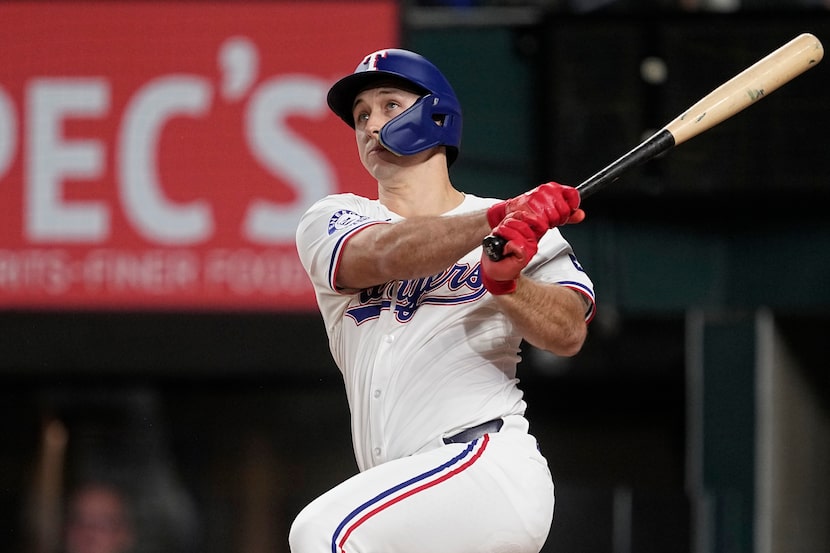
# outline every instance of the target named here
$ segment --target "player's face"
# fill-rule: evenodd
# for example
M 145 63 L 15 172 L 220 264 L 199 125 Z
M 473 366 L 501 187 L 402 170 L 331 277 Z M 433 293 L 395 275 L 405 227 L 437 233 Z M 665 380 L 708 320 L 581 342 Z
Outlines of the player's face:
M 364 166 L 373 176 L 380 178 L 384 170 L 389 170 L 391 165 L 399 166 L 403 164 L 419 163 L 421 159 L 414 159 L 418 156 L 397 156 L 382 146 L 379 141 L 380 130 L 387 122 L 401 114 L 418 100 L 419 96 L 412 92 L 391 86 L 384 86 L 363 91 L 356 97 L 352 113 L 354 118 L 357 144 L 360 158 Z

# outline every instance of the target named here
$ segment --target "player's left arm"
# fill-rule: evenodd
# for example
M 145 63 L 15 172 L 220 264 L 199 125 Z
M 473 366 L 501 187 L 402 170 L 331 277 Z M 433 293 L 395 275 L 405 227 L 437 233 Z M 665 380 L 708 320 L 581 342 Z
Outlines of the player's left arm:
M 516 287 L 513 293 L 494 296 L 502 310 L 511 320 L 525 340 L 536 347 L 547 350 L 559 356 L 573 356 L 581 350 L 587 336 L 586 310 L 588 306 L 585 297 L 574 289 L 556 284 L 541 282 L 522 274 L 516 281 Z
M 546 224 L 541 224 L 538 214 L 526 211 L 518 211 L 509 214 L 493 229 L 494 233 L 505 239 L 504 257 L 498 261 L 493 261 L 483 252 L 481 257 L 480 272 L 483 284 L 526 341 L 538 347 L 562 356 L 572 356 L 579 352 L 587 336 L 587 314 L 593 306 L 592 302 L 586 303 L 582 294 L 567 286 L 536 280 L 523 272 L 538 251 L 538 241 L 546 232 Z

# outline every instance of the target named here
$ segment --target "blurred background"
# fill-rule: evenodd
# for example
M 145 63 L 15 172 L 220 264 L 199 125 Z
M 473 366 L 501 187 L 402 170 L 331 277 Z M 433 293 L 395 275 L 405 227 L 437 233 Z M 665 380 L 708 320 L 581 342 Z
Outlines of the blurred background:
M 292 234 L 298 215 L 316 198 L 335 191 L 374 192 L 356 162 L 350 131 L 324 108 L 327 87 L 378 47 L 401 46 L 421 52 L 437 64 L 454 85 L 465 112 L 462 155 L 450 174 L 458 189 L 506 198 L 550 179 L 576 185 L 643 140 L 713 88 L 804 31 L 830 42 L 830 4 L 824 0 L 653 0 L 193 2 L 4 2 L 0 7 L 0 516 L 0 551 L 27 553 L 286 553 L 288 525 L 306 503 L 355 472 L 345 398 L 310 288 L 296 261 Z M 596 286 L 598 311 L 582 354 L 563 360 L 525 346 L 519 372 L 532 427 L 551 465 L 558 493 L 555 518 L 545 553 L 828 553 L 830 547 L 830 375 L 826 334 L 830 331 L 830 153 L 825 135 L 830 123 L 830 69 L 823 62 L 753 107 L 624 177 L 586 202 L 587 222 L 564 231 Z

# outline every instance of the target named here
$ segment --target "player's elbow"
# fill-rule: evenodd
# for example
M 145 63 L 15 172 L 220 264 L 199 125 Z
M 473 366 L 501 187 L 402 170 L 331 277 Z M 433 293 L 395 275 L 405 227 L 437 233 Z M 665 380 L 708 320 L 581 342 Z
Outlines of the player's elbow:
M 585 323 L 572 325 L 567 328 L 561 328 L 550 335 L 539 339 L 537 344 L 534 340 L 529 340 L 534 346 L 544 349 L 561 357 L 572 357 L 578 354 L 581 350 L 587 338 L 587 325 Z
M 581 325 L 577 324 L 571 327 L 565 328 L 561 328 L 548 332 L 525 332 L 523 336 L 526 341 L 535 347 L 548 351 L 560 357 L 572 357 L 581 351 L 586 339 L 588 335 L 588 329 L 586 324 Z
M 587 338 L 587 325 L 583 324 L 574 325 L 563 337 L 560 344 L 560 351 L 558 355 L 566 357 L 570 357 L 574 356 L 580 352 Z
M 584 325 L 578 325 L 573 331 L 568 333 L 561 343 L 560 352 L 557 354 L 564 357 L 571 357 L 576 355 L 581 351 L 587 337 L 587 327 Z

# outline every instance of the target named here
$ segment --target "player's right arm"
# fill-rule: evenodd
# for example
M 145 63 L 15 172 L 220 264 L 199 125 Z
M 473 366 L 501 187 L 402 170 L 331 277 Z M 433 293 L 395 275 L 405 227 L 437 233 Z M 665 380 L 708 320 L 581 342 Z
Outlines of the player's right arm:
M 440 273 L 479 246 L 504 215 L 518 211 L 538 211 L 545 223 L 537 231 L 540 236 L 548 229 L 568 221 L 574 214 L 574 206 L 562 210 L 564 186 L 549 183 L 516 198 L 496 203 L 485 209 L 452 216 L 417 216 L 394 222 L 387 220 L 388 212 L 381 213 L 375 203 L 350 194 L 333 195 L 318 202 L 302 217 L 297 233 L 300 257 L 318 289 L 324 286 L 333 291 L 347 291 L 360 290 L 392 281 L 422 278 Z
M 389 213 L 375 202 L 350 194 L 340 194 L 327 197 L 315 203 L 301 218 L 296 235 L 298 252 L 302 263 L 318 292 L 350 292 L 384 284 L 391 281 L 426 277 L 442 272 L 480 245 L 481 241 L 491 230 L 486 218 L 486 209 L 458 215 L 426 217 L 414 217 L 398 221 L 389 220 Z
M 472 250 L 509 214 L 519 212 L 532 213 L 544 221 L 537 230 L 539 237 L 548 229 L 568 223 L 578 223 L 586 216 L 579 206 L 579 194 L 576 189 L 549 181 L 520 196 L 496 203 L 486 210 L 458 216 L 412 217 L 397 223 L 367 227 L 354 235 L 345 247 L 338 272 L 337 285 L 344 289 L 360 289 L 391 281 L 427 277 L 443 271 Z
M 349 238 L 340 257 L 336 280 L 337 286 L 342 289 L 361 289 L 391 281 L 420 278 L 440 273 L 479 245 L 491 230 L 484 209 L 473 213 L 451 216 L 414 217 L 397 222 L 367 226 Z

